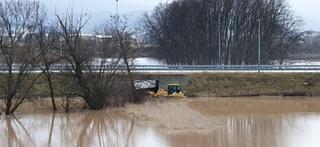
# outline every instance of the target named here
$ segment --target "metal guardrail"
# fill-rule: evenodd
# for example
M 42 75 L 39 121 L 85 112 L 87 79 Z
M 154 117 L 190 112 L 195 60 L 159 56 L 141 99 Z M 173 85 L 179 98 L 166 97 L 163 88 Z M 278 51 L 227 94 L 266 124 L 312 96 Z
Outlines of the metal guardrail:
M 258 72 L 259 70 L 262 72 L 320 72 L 320 65 L 260 65 L 260 67 L 257 65 L 132 65 L 134 66 L 130 66 L 131 71 L 136 72 L 225 72 Z M 65 65 L 53 65 L 50 70 L 52 71 L 59 72 L 65 72 L 69 71 L 69 68 Z M 0 72 L 5 72 L 9 70 L 6 66 L 0 65 Z M 18 64 L 12 67 L 13 71 L 18 72 L 20 68 Z M 100 66 L 96 65 L 92 65 L 90 68 L 94 71 L 95 70 L 99 70 Z M 119 70 L 125 70 L 127 66 L 117 66 Z M 37 72 L 35 71 L 41 72 L 41 70 L 38 66 L 38 68 L 34 68 L 33 71 Z M 113 66 L 108 67 L 108 66 L 104 68 L 107 70 L 114 68 Z
M 193 73 L 214 72 L 260 72 L 308 72 L 313 73 L 320 72 L 320 65 L 260 65 L 260 67 L 257 65 L 168 65 L 152 66 L 147 65 L 145 66 L 141 66 L 137 65 L 139 66 L 133 66 L 130 68 L 134 71 L 139 72 L 154 72 L 175 73 Z
M 149 65 L 137 65 L 135 66 L 131 66 L 131 69 L 134 70 L 176 70 L 191 70 L 189 71 L 196 70 L 209 70 L 207 71 L 214 70 L 212 71 L 219 70 L 259 70 L 259 67 L 261 71 L 266 70 L 320 70 L 320 65 L 260 65 L 260 67 L 257 65 L 155 65 L 157 66 Z

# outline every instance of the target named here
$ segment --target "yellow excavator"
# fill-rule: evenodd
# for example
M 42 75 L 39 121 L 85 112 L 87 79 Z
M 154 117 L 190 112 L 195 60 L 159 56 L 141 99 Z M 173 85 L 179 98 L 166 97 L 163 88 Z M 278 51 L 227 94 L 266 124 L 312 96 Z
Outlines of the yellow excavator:
M 185 97 L 184 90 L 183 92 L 180 84 L 168 84 L 168 88 L 167 90 L 163 89 L 159 89 L 156 94 L 155 92 L 153 95 L 153 96 L 158 97 L 170 97 L 183 98 Z
M 168 84 L 168 85 L 167 89 L 159 88 L 159 80 L 136 80 L 134 84 L 135 84 L 135 88 L 138 90 L 147 90 L 150 95 L 154 97 L 168 97 L 183 98 L 185 97 L 185 93 L 182 89 L 180 84 Z

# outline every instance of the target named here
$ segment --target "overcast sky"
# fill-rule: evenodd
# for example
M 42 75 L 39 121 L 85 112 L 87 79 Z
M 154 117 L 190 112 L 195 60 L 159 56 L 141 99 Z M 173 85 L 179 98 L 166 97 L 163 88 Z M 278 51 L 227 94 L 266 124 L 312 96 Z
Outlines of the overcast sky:
M 320 10 L 319 8 L 320 4 L 320 0 L 289 0 L 289 2 L 295 14 L 302 19 L 305 23 L 305 29 L 312 30 L 320 31 L 320 19 L 319 14 L 320 16 Z
M 102 17 L 104 15 L 98 13 L 102 12 L 111 14 L 116 12 L 116 0 L 39 0 L 45 4 L 50 13 L 54 13 L 55 11 L 59 12 L 63 12 L 69 7 L 74 7 L 75 11 L 79 11 L 83 9 L 92 13 L 93 17 L 97 17 L 96 20 L 99 20 L 98 17 Z M 300 17 L 305 23 L 304 28 L 307 30 L 311 30 L 320 31 L 320 16 L 319 18 L 320 12 L 320 0 L 288 0 L 292 9 L 298 17 Z M 124 14 L 128 14 L 136 12 L 146 12 L 144 11 L 150 12 L 153 8 L 155 6 L 161 2 L 166 2 L 172 0 L 119 0 L 119 12 Z M 101 16 L 94 16 L 99 15 Z

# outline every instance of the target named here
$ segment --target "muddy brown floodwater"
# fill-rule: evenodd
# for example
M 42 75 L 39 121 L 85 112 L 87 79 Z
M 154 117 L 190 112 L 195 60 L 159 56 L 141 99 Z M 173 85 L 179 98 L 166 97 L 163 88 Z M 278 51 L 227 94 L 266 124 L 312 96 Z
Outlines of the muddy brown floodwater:
M 129 106 L 123 110 L 108 110 L 84 112 L 76 112 L 67 114 L 61 113 L 47 113 L 18 114 L 14 117 L 0 117 L 0 147 L 25 147 L 44 147 L 48 146 L 57 147 L 71 147 L 76 146 L 91 147 L 97 147 L 101 146 L 110 147 L 319 147 L 320 143 L 320 113 L 312 112 L 296 113 L 257 113 L 253 114 L 249 113 L 234 114 L 212 115 L 208 116 L 195 109 L 188 107 L 188 102 L 174 102 L 149 103 L 141 106 Z M 173 125 L 165 126 L 166 122 L 157 120 L 158 117 L 154 117 L 142 116 L 138 116 L 139 111 L 148 110 L 152 113 L 156 114 L 160 112 L 151 109 L 167 109 L 169 112 L 172 106 L 177 115 L 183 115 L 183 111 L 192 115 L 179 117 L 180 122 L 174 119 L 175 115 L 168 114 L 168 118 L 162 116 L 158 119 L 173 119 L 173 122 L 167 122 L 171 124 L 175 122 L 183 128 Z M 199 127 L 195 124 L 202 124 Z

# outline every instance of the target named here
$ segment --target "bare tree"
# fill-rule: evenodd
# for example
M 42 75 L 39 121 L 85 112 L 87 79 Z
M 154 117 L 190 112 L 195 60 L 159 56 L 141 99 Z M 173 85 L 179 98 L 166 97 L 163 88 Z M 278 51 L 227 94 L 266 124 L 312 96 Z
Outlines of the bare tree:
M 5 114 L 8 115 L 12 114 L 18 107 L 22 103 L 23 103 L 33 85 L 34 85 L 35 81 L 40 75 L 35 74 L 31 74 L 31 72 L 34 68 L 39 55 L 36 49 L 35 44 L 32 40 L 32 35 L 34 31 L 39 17 L 37 13 L 40 7 L 38 2 L 28 1 L 24 1 L 8 1 L 0 2 L 0 52 L 2 63 L 1 61 L 2 66 L 5 66 L 1 75 L 4 79 L 0 86 L 5 104 Z
M 110 104 L 108 99 L 114 87 L 115 81 L 115 76 L 117 72 L 120 67 L 120 58 L 116 58 L 116 54 L 112 48 L 109 48 L 110 43 L 105 43 L 109 41 L 108 34 L 103 33 L 100 38 L 94 35 L 90 36 L 86 36 L 82 34 L 82 30 L 88 22 L 89 18 L 87 14 L 83 13 L 77 18 L 73 13 L 69 12 L 63 17 L 56 15 L 59 22 L 59 26 L 61 33 L 63 48 L 63 60 L 66 61 L 67 68 L 71 72 L 69 72 L 76 81 L 79 88 L 77 94 L 83 98 L 91 110 L 92 109 L 101 109 Z M 100 58 L 94 58 L 97 57 L 97 51 L 90 49 L 97 45 L 102 43 L 100 51 L 103 51 L 99 55 Z
M 113 15 L 115 16 L 111 16 L 110 22 L 107 26 L 109 30 L 114 37 L 114 40 L 116 44 L 116 46 L 115 46 L 118 51 L 119 56 L 123 61 L 126 68 L 125 68 L 128 75 L 129 80 L 130 84 L 130 96 L 131 102 L 137 103 L 136 102 L 141 102 L 141 98 L 138 97 L 140 96 L 135 94 L 136 90 L 134 84 L 134 77 L 131 71 L 131 65 L 133 65 L 134 56 L 134 52 L 133 48 L 136 40 L 133 38 L 134 32 L 130 30 L 128 22 L 128 18 L 125 16 Z
M 50 97 L 52 102 L 53 110 L 56 111 L 57 109 L 54 97 L 54 91 L 52 79 L 51 66 L 55 63 L 57 63 L 60 59 L 59 55 L 58 57 L 59 52 L 57 51 L 57 47 L 59 36 L 57 31 L 57 27 L 53 24 L 49 24 L 49 22 L 47 26 L 47 17 L 46 13 L 44 9 L 41 10 L 37 12 L 39 17 L 39 18 L 36 25 L 36 29 L 35 40 L 39 49 L 40 55 L 38 67 L 42 70 L 43 74 L 46 78 L 48 84 Z

